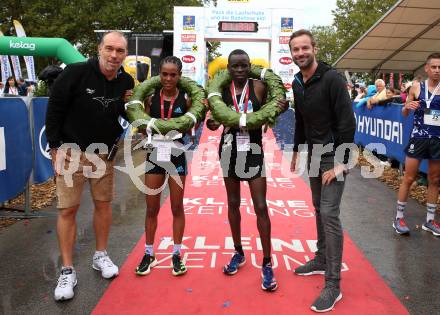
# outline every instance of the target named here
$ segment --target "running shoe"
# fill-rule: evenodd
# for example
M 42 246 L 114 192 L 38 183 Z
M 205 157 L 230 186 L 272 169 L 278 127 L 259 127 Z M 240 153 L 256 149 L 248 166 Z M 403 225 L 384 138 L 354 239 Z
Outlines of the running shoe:
M 263 290 L 268 291 L 275 291 L 278 287 L 278 285 L 273 273 L 272 264 L 268 264 L 262 267 L 262 278 L 263 278 L 261 286 Z
M 187 271 L 187 269 L 182 260 L 179 254 L 173 254 L 172 259 L 172 274 L 175 276 L 179 276 L 185 274 Z
M 410 232 L 410 230 L 407 225 L 404 219 L 405 218 L 396 218 L 393 222 L 393 226 L 397 234 L 409 234 Z
M 142 276 L 149 274 L 151 272 L 151 268 L 155 267 L 157 265 L 157 261 L 155 257 L 156 256 L 151 256 L 148 254 L 144 254 L 144 255 L 140 263 L 137 267 L 135 271 L 136 274 Z
M 63 268 L 60 275 L 57 283 L 57 287 L 55 288 L 54 297 L 56 301 L 68 300 L 73 298 L 74 294 L 74 288 L 77 284 L 77 279 L 75 270 L 72 268 Z
M 103 278 L 108 279 L 112 278 L 118 275 L 119 271 L 118 267 L 114 264 L 108 255 L 106 251 L 104 251 L 103 254 L 98 254 L 100 255 L 95 254 L 93 258 L 92 268 L 98 271 L 101 271 L 101 274 Z
M 430 232 L 435 236 L 440 236 L 440 227 L 439 223 L 434 220 L 430 220 L 422 225 L 422 229 L 426 231 Z
M 246 261 L 245 256 L 240 255 L 238 252 L 234 252 L 236 253 L 232 256 L 230 263 L 225 265 L 223 268 L 223 272 L 227 275 L 233 275 L 237 273 L 239 268 L 240 267 L 244 265 Z

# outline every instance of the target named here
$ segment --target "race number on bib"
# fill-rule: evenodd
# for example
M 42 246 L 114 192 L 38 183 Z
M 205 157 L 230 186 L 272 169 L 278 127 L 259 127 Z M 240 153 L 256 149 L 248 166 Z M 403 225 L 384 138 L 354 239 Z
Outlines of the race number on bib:
M 250 150 L 250 137 L 249 133 L 245 132 L 241 132 L 237 133 L 237 152 L 245 152 Z
M 157 161 L 160 162 L 170 162 L 171 158 L 171 152 L 172 142 L 162 141 L 164 142 L 160 141 L 162 142 L 158 142 L 157 147 Z
M 426 109 L 425 108 L 424 117 L 424 123 L 425 125 L 440 126 L 440 110 Z

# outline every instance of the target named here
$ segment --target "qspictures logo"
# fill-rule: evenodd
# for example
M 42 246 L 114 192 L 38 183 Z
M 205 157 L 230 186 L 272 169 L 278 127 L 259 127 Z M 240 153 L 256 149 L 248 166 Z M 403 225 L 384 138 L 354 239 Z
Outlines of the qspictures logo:
M 9 42 L 9 48 L 26 49 L 30 49 L 28 50 L 34 51 L 36 46 L 35 43 L 27 43 L 22 41 L 18 42 L 13 42 L 11 39 Z

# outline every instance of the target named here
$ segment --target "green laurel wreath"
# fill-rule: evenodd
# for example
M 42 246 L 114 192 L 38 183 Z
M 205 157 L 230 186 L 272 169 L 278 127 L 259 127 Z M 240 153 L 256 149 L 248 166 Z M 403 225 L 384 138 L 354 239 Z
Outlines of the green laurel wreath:
M 144 103 L 145 98 L 153 94 L 156 89 L 162 87 L 159 76 L 155 76 L 145 81 L 134 88 L 132 96 L 126 104 L 126 113 L 130 123 L 132 123 L 138 120 L 142 120 L 146 123 L 139 124 L 138 128 L 146 128 L 148 122 L 151 118 L 144 110 L 143 101 Z M 196 82 L 186 77 L 182 76 L 179 80 L 177 86 L 188 94 L 191 99 L 192 104 L 188 112 L 194 115 L 198 123 L 204 119 L 207 110 L 203 102 L 205 98 L 205 92 L 203 88 L 199 86 Z M 169 131 L 176 130 L 180 132 L 185 132 L 192 128 L 195 124 L 194 119 L 187 115 L 183 115 L 176 118 L 172 118 L 168 120 L 162 119 L 156 119 L 154 122 L 154 129 L 163 134 L 167 134 Z
M 274 73 L 269 69 L 265 69 L 263 74 L 263 68 L 252 64 L 249 78 L 261 79 L 266 83 L 268 88 L 267 103 L 262 106 L 260 110 L 250 113 L 246 113 L 246 128 L 251 130 L 261 128 L 265 123 L 272 127 L 275 123 L 278 116 L 283 110 L 277 105 L 277 101 L 281 99 L 285 99 L 285 89 L 280 77 Z M 231 83 L 232 79 L 227 70 L 222 70 L 217 73 L 209 84 L 207 89 L 209 105 L 214 119 L 225 126 L 235 128 L 239 127 L 239 121 L 241 114 L 232 109 L 225 104 L 220 96 L 224 88 Z

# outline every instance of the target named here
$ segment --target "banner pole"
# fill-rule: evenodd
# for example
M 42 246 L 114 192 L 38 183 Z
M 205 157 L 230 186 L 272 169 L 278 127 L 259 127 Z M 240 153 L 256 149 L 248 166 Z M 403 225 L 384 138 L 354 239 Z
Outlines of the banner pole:
M 25 207 L 24 212 L 25 216 L 29 215 L 32 209 L 31 198 L 31 186 L 33 182 L 33 177 L 35 165 L 35 155 L 34 126 L 33 113 L 33 109 L 31 105 L 31 97 L 26 97 L 24 98 L 23 99 L 28 109 L 28 116 L 30 127 L 31 138 L 32 152 L 32 167 L 30 175 L 26 186 L 25 195 Z

